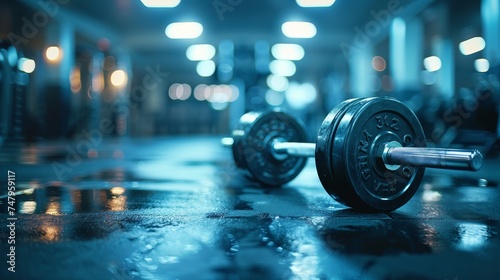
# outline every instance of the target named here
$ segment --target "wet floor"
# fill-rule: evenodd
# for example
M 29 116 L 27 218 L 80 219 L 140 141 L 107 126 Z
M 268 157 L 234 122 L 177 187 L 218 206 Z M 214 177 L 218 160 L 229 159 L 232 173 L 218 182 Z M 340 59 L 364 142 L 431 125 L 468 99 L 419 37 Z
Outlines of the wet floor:
M 425 179 L 416 195 L 408 204 L 391 213 L 360 213 L 336 203 L 323 189 L 317 177 L 313 159 L 297 179 L 283 188 L 265 189 L 244 179 L 236 172 L 229 149 L 221 147 L 218 138 L 192 137 L 133 140 L 114 140 L 86 145 L 84 140 L 70 144 L 47 144 L 27 147 L 11 145 L 0 150 L 1 176 L 0 220 L 2 224 L 0 251 L 0 279 L 326 279 L 500 279 L 500 202 L 499 175 L 500 158 L 488 158 L 483 169 L 475 173 L 427 170 Z M 15 217 L 15 273 L 8 271 L 9 237 L 13 232 L 6 227 Z M 16 194 L 13 215 L 9 215 L 7 193 L 8 179 L 7 170 L 15 172 Z

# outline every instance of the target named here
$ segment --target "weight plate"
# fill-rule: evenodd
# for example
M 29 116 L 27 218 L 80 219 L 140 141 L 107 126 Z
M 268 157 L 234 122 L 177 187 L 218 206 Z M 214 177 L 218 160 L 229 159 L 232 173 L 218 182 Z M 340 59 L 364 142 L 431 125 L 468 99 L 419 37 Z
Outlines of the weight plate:
M 391 97 L 382 97 L 366 99 L 350 106 L 339 123 L 333 139 L 333 152 L 331 166 L 334 171 L 332 184 L 325 187 L 331 195 L 347 205 L 359 209 L 385 211 L 391 211 L 400 207 L 409 201 L 420 185 L 424 172 L 424 168 L 418 168 L 410 166 L 401 166 L 396 170 L 392 171 L 385 168 L 381 159 L 377 155 L 380 147 L 387 142 L 396 141 L 405 146 L 425 147 L 425 136 L 417 117 L 407 106 Z
M 332 160 L 333 153 L 332 149 L 333 147 L 333 143 L 337 128 L 339 123 L 346 112 L 351 106 L 365 99 L 359 98 L 354 98 L 342 102 L 332 109 L 323 122 L 319 130 L 317 138 L 315 156 L 316 168 L 320 180 L 325 189 L 334 199 L 346 205 L 346 203 L 339 198 L 344 196 L 340 193 L 344 190 L 338 186 L 332 190 L 332 186 L 335 186 L 335 173 L 339 170 L 335 170 L 332 166 L 333 158 Z
M 237 167 L 249 178 L 265 185 L 276 186 L 285 184 L 292 180 L 299 174 L 306 164 L 307 158 L 288 156 L 278 157 L 272 153 L 272 144 L 275 139 L 285 142 L 307 142 L 307 135 L 303 124 L 291 116 L 283 112 L 277 111 L 268 111 L 266 112 L 250 112 L 242 116 L 239 121 L 232 134 L 234 140 L 233 147 L 233 156 Z
M 341 118 L 350 105 L 362 99 L 356 98 L 343 101 L 332 109 L 326 117 L 320 127 L 316 141 L 315 158 L 317 172 L 320 180 L 324 186 L 333 184 L 333 171 L 331 166 L 332 144 L 333 140 L 332 136 L 334 136 L 338 124 Z

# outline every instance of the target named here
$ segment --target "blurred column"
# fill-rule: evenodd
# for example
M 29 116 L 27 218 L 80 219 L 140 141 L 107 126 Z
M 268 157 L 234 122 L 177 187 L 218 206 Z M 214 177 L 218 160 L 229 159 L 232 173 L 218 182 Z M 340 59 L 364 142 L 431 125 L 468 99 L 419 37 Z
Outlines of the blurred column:
M 500 0 L 482 0 L 481 10 L 481 14 L 483 29 L 483 34 L 486 44 L 484 52 L 486 58 L 489 62 L 491 67 L 497 66 L 500 62 Z
M 75 57 L 75 52 L 74 29 L 70 22 L 66 21 L 49 25 L 46 29 L 46 47 L 55 46 L 59 48 L 59 56 L 53 60 L 49 60 L 46 56 L 47 66 L 45 76 L 45 89 L 40 102 L 45 105 L 45 124 L 47 136 L 51 138 L 58 138 L 66 136 L 69 124 L 71 103 L 70 74 L 74 66 Z
M 436 56 L 441 60 L 441 67 L 436 73 L 436 83 L 435 85 L 442 97 L 448 99 L 453 98 L 455 89 L 455 69 L 454 52 L 454 48 L 451 40 L 446 38 L 438 37 L 433 40 L 431 44 L 432 53 Z
M 398 92 L 405 88 L 405 79 L 406 75 L 405 70 L 406 69 L 405 56 L 406 52 L 405 47 L 406 29 L 406 25 L 405 21 L 401 18 L 397 17 L 392 21 L 390 29 L 389 41 L 390 45 L 389 48 L 390 66 L 390 70 L 394 85 L 394 89 Z
M 421 84 L 420 76 L 422 68 L 423 58 L 424 53 L 423 48 L 424 31 L 423 27 L 423 23 L 421 19 L 416 17 L 406 23 L 406 45 L 405 47 L 406 51 L 405 55 L 406 67 L 406 85 L 409 89 L 416 90 L 421 90 Z
M 45 51 L 47 47 L 54 46 L 58 47 L 60 51 L 59 58 L 53 61 L 49 61 L 48 64 L 45 80 L 47 84 L 57 84 L 62 89 L 66 90 L 65 94 L 70 94 L 70 81 L 69 76 L 74 65 L 75 58 L 74 57 L 75 52 L 74 31 L 70 22 L 62 22 L 60 23 L 53 23 L 46 28 L 46 45 Z
M 372 45 L 368 46 L 353 52 L 349 60 L 350 70 L 350 86 L 352 94 L 352 97 L 368 97 L 373 94 L 374 70 L 371 63 L 373 55 Z
M 74 66 L 75 62 L 75 45 L 74 30 L 72 25 L 68 22 L 61 22 L 59 35 L 60 41 L 60 46 L 62 50 L 64 57 L 60 64 L 60 80 L 59 78 L 61 88 L 65 91 L 63 93 L 66 97 L 71 95 L 70 84 L 70 74 Z
M 239 119 L 245 112 L 245 103 L 246 97 L 245 84 L 243 80 L 238 78 L 239 79 L 233 79 L 231 83 L 233 85 L 238 89 L 239 95 L 238 99 L 237 99 L 229 104 L 229 129 L 231 130 L 237 123 Z
M 12 71 L 8 59 L 8 54 L 6 49 L 0 49 L 0 76 L 1 74 L 0 81 L 0 111 L 0 147 L 3 142 L 8 136 L 10 128 L 11 106 L 10 107 L 11 101 L 12 90 L 11 81 Z
M 234 43 L 229 40 L 225 40 L 220 43 L 218 49 L 218 58 L 217 77 L 220 82 L 225 83 L 229 82 L 233 78 L 234 70 Z
M 93 131 L 103 136 L 110 135 L 119 136 L 123 136 L 128 133 L 130 109 L 129 102 L 131 98 L 136 102 L 143 102 L 151 95 L 145 87 L 144 83 L 137 86 L 133 89 L 134 95 L 130 96 L 131 88 L 131 63 L 129 54 L 124 50 L 111 51 L 106 48 L 92 49 L 90 61 L 88 65 L 83 67 L 82 71 L 87 71 L 86 75 L 89 86 L 84 90 L 85 98 L 89 100 L 83 104 L 88 115 L 84 119 L 86 130 L 82 131 L 84 136 L 89 131 Z M 147 88 L 151 90 L 158 88 L 154 79 L 152 87 L 148 84 Z
M 99 128 L 99 124 L 101 117 L 101 105 L 102 95 L 105 87 L 104 74 L 102 67 L 104 59 L 104 54 L 100 51 L 95 51 L 92 55 L 88 69 L 83 69 L 83 71 L 89 71 L 88 77 L 90 78 L 90 88 L 83 92 L 90 100 L 82 106 L 88 106 L 88 114 L 86 123 L 84 125 L 90 132 Z
M 129 52 L 125 50 L 117 50 L 117 68 L 125 72 L 124 84 L 118 87 L 118 95 L 116 100 L 119 102 L 120 106 L 124 110 L 120 110 L 116 117 L 116 132 L 118 136 L 124 136 L 129 135 L 130 107 L 130 98 L 138 99 L 140 101 L 149 97 L 146 93 L 146 97 L 138 96 L 131 96 L 132 65 L 131 58 Z M 161 81 L 160 85 L 154 87 L 150 93 L 153 97 L 148 101 L 151 103 L 156 103 L 154 111 L 160 109 L 162 102 L 155 97 L 159 96 L 163 90 L 164 93 L 167 89 L 161 88 L 167 83 Z
M 404 96 L 404 92 L 409 91 L 417 91 L 421 89 L 420 74 L 422 69 L 423 53 L 423 24 L 421 19 L 417 17 L 409 21 L 405 21 L 402 17 L 397 17 L 392 20 L 389 32 L 389 55 L 390 71 L 394 84 L 394 88 L 397 94 L 399 94 L 398 98 L 405 100 L 411 98 L 411 96 Z
M 346 99 L 346 94 L 344 89 L 345 85 L 345 76 L 346 74 L 339 71 L 330 72 L 329 75 L 320 81 L 320 89 L 324 94 L 323 110 L 328 112 L 337 105 Z
M 483 30 L 483 36 L 485 40 L 486 44 L 484 51 L 485 58 L 489 61 L 490 65 L 490 70 L 492 77 L 496 77 L 498 82 L 500 75 L 500 0 L 482 0 L 481 7 L 481 15 Z M 499 117 L 497 131 L 497 136 L 500 137 L 500 115 Z M 500 111 L 500 108 L 497 109 Z

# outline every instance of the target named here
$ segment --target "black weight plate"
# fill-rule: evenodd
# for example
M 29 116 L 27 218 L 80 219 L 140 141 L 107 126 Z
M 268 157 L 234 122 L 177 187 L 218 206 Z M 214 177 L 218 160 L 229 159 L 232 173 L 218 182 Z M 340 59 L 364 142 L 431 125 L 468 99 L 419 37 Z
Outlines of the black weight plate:
M 424 172 L 424 168 L 418 168 L 410 166 L 402 166 L 394 171 L 386 170 L 376 155 L 380 146 L 391 141 L 397 141 L 403 146 L 425 147 L 425 136 L 417 117 L 407 106 L 391 97 L 381 97 L 360 101 L 349 108 L 342 118 L 334 135 L 332 163 L 333 170 L 341 170 L 334 173 L 334 180 L 332 185 L 328 187 L 327 191 L 349 206 L 367 210 L 391 211 L 400 207 L 409 201 L 420 185 Z
M 348 204 L 341 199 L 344 189 L 336 185 L 335 180 L 335 173 L 341 170 L 335 170 L 332 166 L 333 158 L 332 160 L 333 153 L 332 149 L 334 140 L 337 133 L 337 128 L 344 115 L 349 109 L 350 107 L 359 102 L 368 100 L 369 99 L 357 98 L 353 98 L 342 102 L 332 109 L 323 122 L 319 130 L 316 145 L 315 157 L 317 172 L 320 180 L 325 189 L 334 199 L 344 204 Z
M 361 98 L 355 98 L 353 99 L 345 100 L 333 108 L 325 118 L 320 127 L 316 141 L 315 158 L 317 172 L 320 180 L 323 186 L 331 186 L 333 183 L 333 173 L 334 171 L 331 166 L 331 159 L 332 151 L 331 151 L 333 140 L 337 126 L 343 115 L 351 105 L 361 100 Z
M 307 142 L 307 136 L 303 124 L 291 116 L 283 112 L 277 111 L 268 111 L 266 112 L 250 112 L 242 116 L 239 121 L 232 134 L 234 140 L 233 147 L 233 156 L 237 167 L 249 178 L 265 185 L 274 186 L 283 185 L 294 179 L 302 170 L 306 164 L 307 158 L 287 156 L 278 159 L 273 155 L 271 146 L 273 141 L 278 138 L 280 141 L 299 142 Z

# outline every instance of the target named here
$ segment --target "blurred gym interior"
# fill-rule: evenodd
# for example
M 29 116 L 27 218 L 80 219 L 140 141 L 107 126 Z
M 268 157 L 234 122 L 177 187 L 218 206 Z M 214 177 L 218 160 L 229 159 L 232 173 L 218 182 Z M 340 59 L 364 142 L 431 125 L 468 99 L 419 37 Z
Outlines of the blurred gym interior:
M 1 0 L 0 5 L 0 193 L 0 279 L 456 279 L 500 279 L 500 172 L 500 0 L 376 0 L 118 0 L 96 1 L 74 0 Z M 416 194 L 402 207 L 390 212 L 363 211 L 340 204 L 324 190 L 312 158 L 296 178 L 280 187 L 269 187 L 250 179 L 234 165 L 233 150 L 221 144 L 221 138 L 230 136 L 242 115 L 251 111 L 284 110 L 304 125 L 309 142 L 315 142 L 323 120 L 335 106 L 348 99 L 388 96 L 399 100 L 415 113 L 426 136 L 421 142 L 432 148 L 478 150 L 484 157 L 483 167 L 476 172 L 427 168 Z

